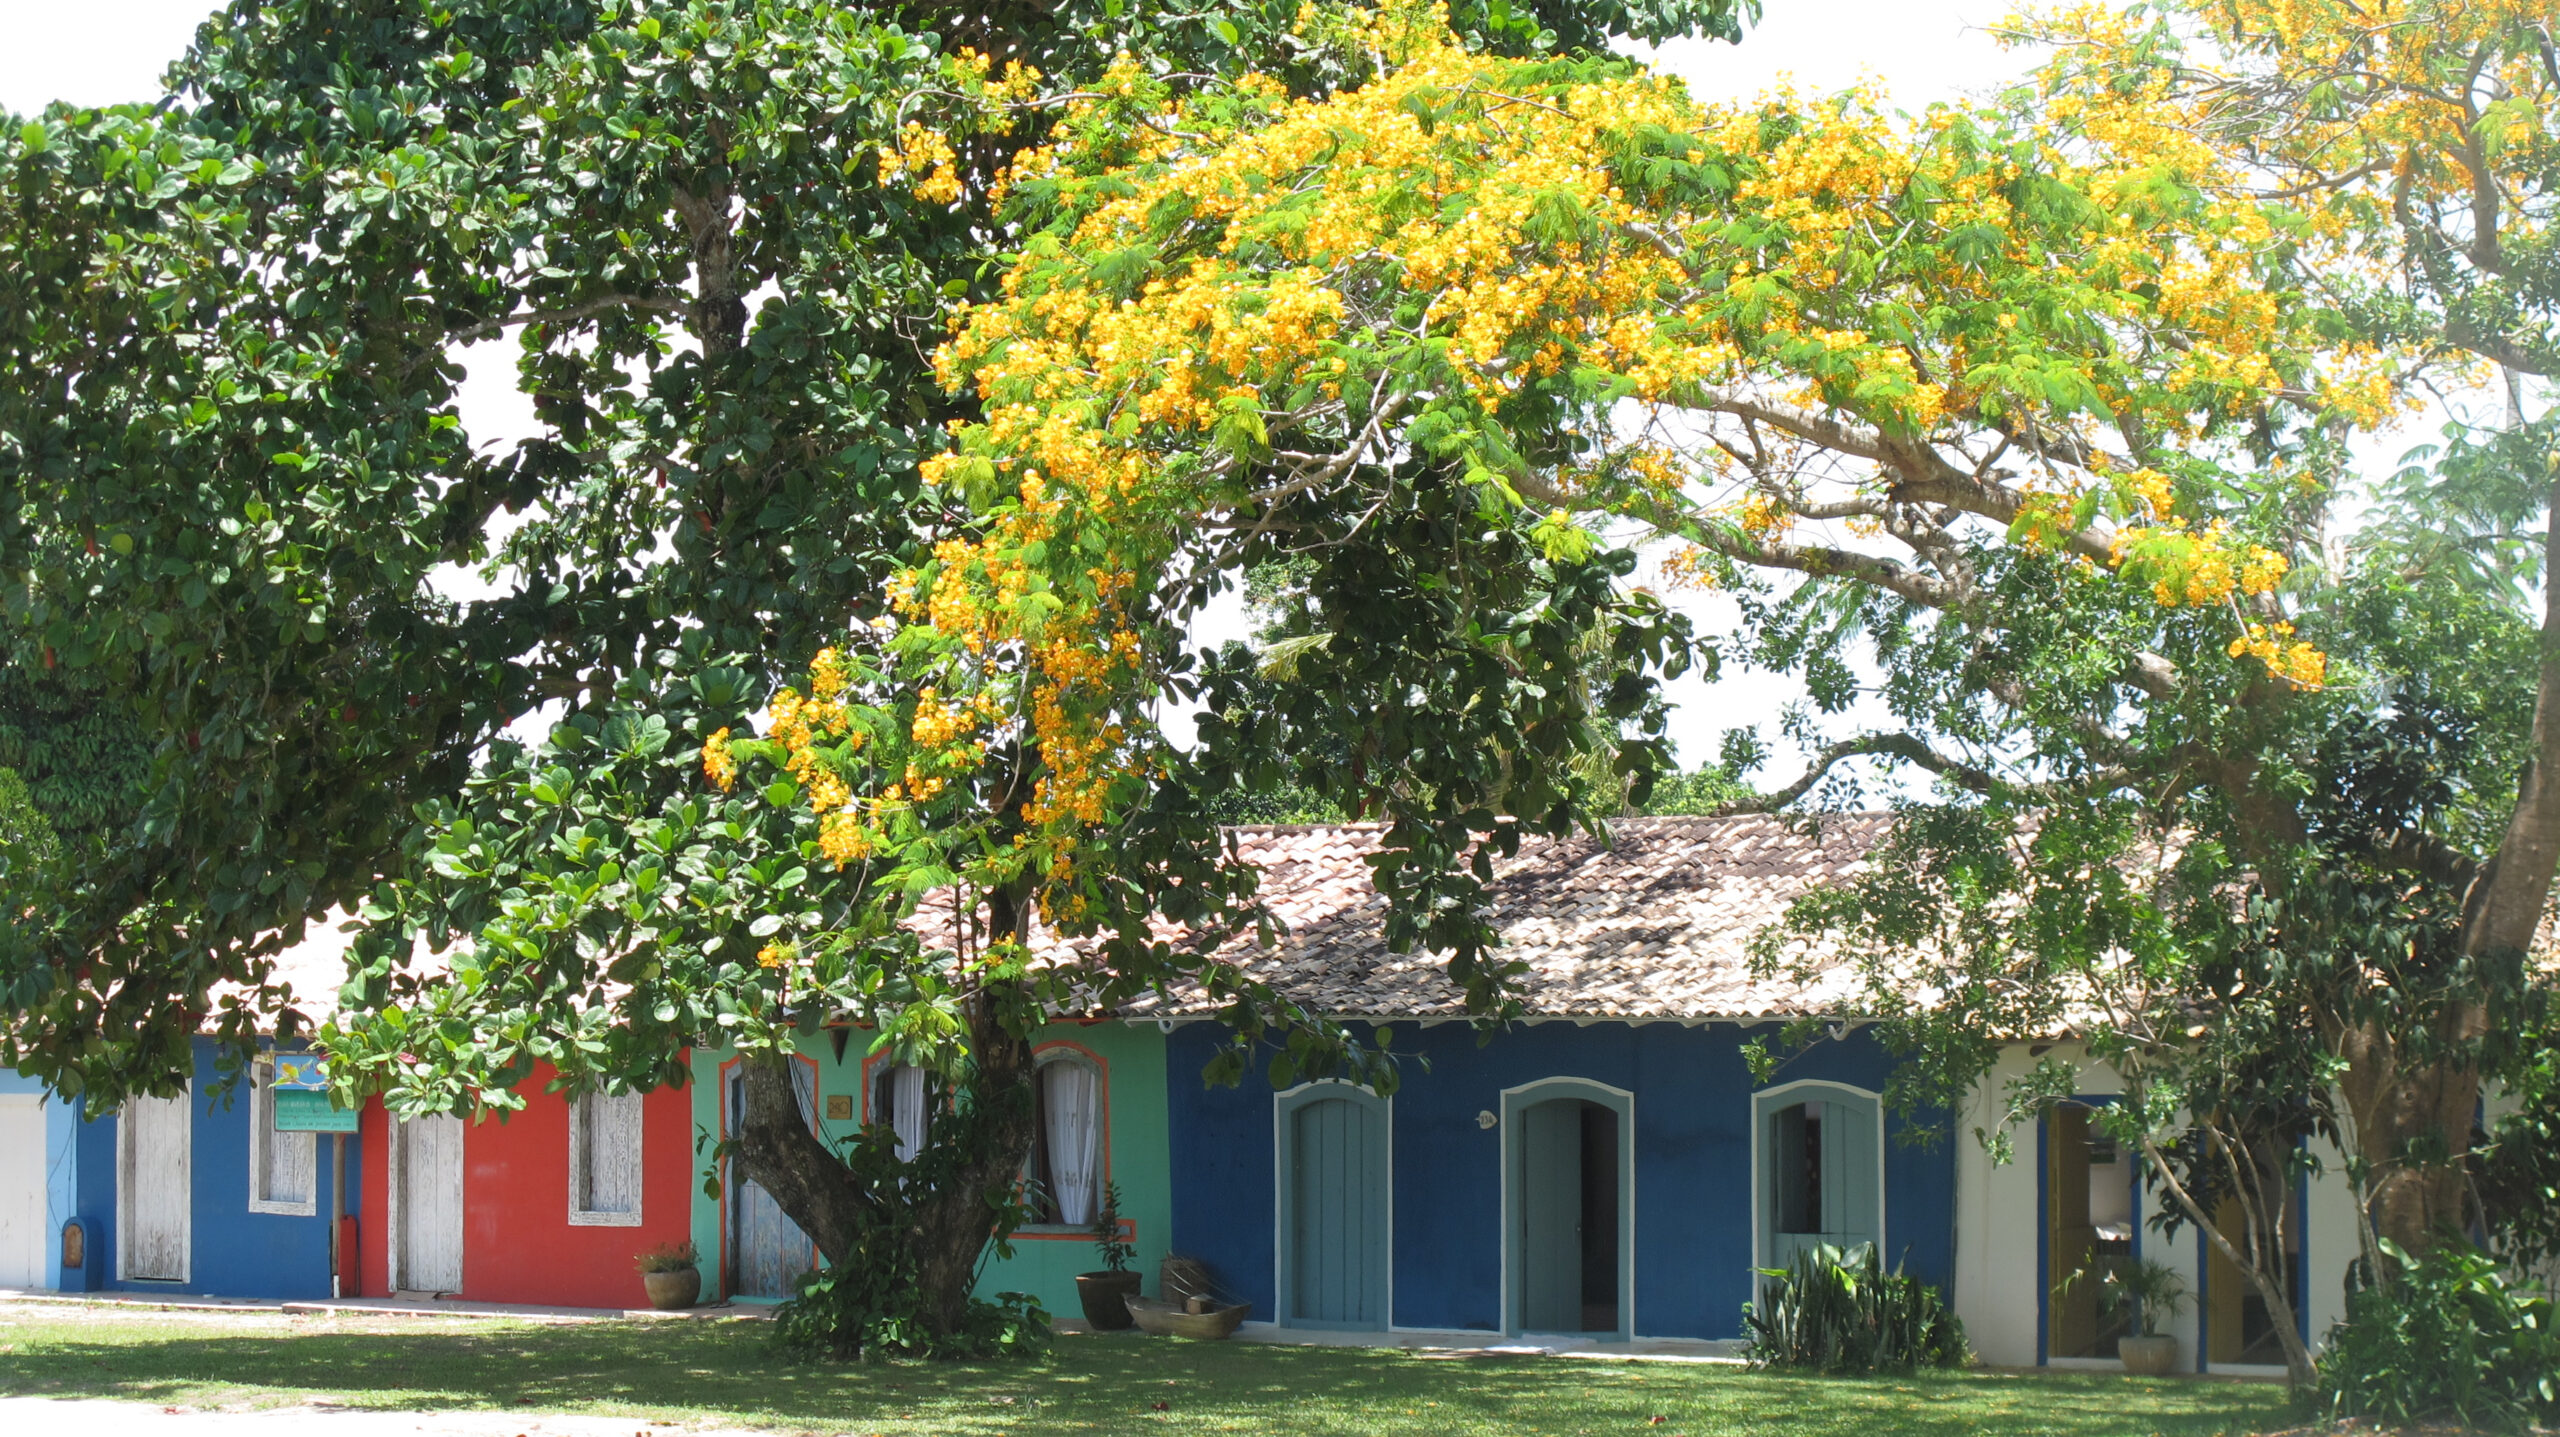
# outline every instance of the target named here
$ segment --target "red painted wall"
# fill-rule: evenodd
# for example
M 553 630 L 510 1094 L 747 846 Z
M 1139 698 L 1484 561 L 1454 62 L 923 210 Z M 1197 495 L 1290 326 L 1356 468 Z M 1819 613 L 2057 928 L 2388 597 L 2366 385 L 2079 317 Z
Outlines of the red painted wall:
M 551 1071 L 545 1067 L 518 1089 L 527 1105 L 502 1122 L 494 1117 L 467 1127 L 464 1139 L 464 1301 L 630 1309 L 648 1304 L 633 1258 L 645 1249 L 690 1238 L 693 1161 L 689 1093 L 663 1088 L 644 1098 L 642 1223 L 635 1226 L 572 1226 L 568 1220 L 568 1106 L 560 1096 L 543 1091 Z M 364 1293 L 382 1295 L 387 1273 L 388 1130 L 377 1101 L 362 1116 L 365 1209 L 360 1240 Z

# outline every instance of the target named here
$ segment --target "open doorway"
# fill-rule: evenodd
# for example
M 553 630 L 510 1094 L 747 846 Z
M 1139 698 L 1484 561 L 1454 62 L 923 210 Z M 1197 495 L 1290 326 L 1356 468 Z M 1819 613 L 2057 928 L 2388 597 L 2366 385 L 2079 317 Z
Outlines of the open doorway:
M 2206 1359 L 2212 1365 L 2282 1366 L 2286 1359 L 2271 1310 L 2255 1284 L 2217 1248 L 2207 1242 L 2204 1298 Z M 2275 1205 L 2287 1301 L 2299 1321 L 2305 1305 L 2302 1192 L 2300 1183 L 2290 1183 Z M 2226 1198 L 2216 1214 L 2219 1227 L 2245 1246 L 2246 1225 L 2238 1204 Z
M 2131 1332 L 2131 1314 L 2124 1306 L 2109 1301 L 2105 1275 L 2134 1257 L 2136 1164 L 2111 1136 L 2091 1126 L 2089 1108 L 2065 1105 L 2048 1114 L 2043 1135 L 2046 1247 L 2049 1286 L 2046 1350 L 2049 1359 L 2110 1359 L 2119 1356 L 2119 1340 Z
M 1617 1334 L 1625 1331 L 1625 1138 L 1622 1112 L 1607 1104 L 1574 1097 L 1554 1097 L 1518 1109 L 1513 1166 L 1514 1247 L 1518 1297 L 1513 1326 L 1522 1331 Z

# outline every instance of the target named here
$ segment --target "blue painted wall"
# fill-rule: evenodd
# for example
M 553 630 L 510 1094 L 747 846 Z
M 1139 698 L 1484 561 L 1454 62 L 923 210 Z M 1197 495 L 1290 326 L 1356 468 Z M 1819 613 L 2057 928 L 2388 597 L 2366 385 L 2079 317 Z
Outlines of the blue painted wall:
M 1752 1287 L 1751 1082 L 1739 1026 L 1552 1022 L 1513 1028 L 1482 1047 L 1465 1025 L 1396 1026 L 1394 1049 L 1409 1059 L 1393 1105 L 1393 1325 L 1400 1327 L 1499 1331 L 1502 1323 L 1501 1132 L 1478 1127 L 1479 1111 L 1502 1111 L 1502 1091 L 1550 1078 L 1582 1078 L 1635 1093 L 1634 1328 L 1638 1337 L 1736 1338 Z M 1208 1089 L 1198 1077 L 1220 1038 L 1214 1024 L 1179 1027 L 1168 1041 L 1174 1249 L 1204 1260 L 1267 1321 L 1276 1310 L 1273 1090 L 1258 1073 L 1234 1089 Z M 1916 1147 L 1902 1140 L 1906 1126 L 1888 1114 L 1884 1173 L 1887 1256 L 1943 1290 L 1951 1280 L 1955 1175 L 1951 1141 Z M 1777 1080 L 1822 1079 L 1880 1091 L 1892 1061 L 1868 1034 L 1822 1044 L 1788 1064 Z
M 197 1040 L 190 1161 L 192 1222 L 190 1276 L 186 1282 L 118 1281 L 115 1255 L 117 1120 L 113 1114 L 74 1122 L 61 1104 L 66 1156 L 55 1168 L 52 1222 L 55 1230 L 76 1214 L 90 1233 L 90 1288 L 109 1290 L 273 1299 L 319 1299 L 331 1296 L 329 1214 L 330 1134 L 316 1136 L 317 1199 L 313 1216 L 254 1213 L 249 1210 L 250 1097 L 245 1085 L 224 1092 L 212 1041 Z M 346 1211 L 360 1212 L 357 1138 L 350 1133 L 347 1142 Z M 82 1285 L 63 1282 L 58 1250 L 54 1255 L 56 1287 Z

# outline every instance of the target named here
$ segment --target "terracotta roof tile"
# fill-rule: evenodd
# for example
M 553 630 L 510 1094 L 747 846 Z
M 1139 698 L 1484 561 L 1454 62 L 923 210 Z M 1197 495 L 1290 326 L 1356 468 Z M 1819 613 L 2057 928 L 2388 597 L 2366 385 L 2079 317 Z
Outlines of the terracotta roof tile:
M 1518 856 L 1496 862 L 1489 915 L 1503 942 L 1494 957 L 1528 964 L 1519 986 L 1531 1015 L 1602 1017 L 1768 1017 L 1832 1010 L 1856 991 L 1852 974 L 1827 972 L 1810 984 L 1752 975 L 1748 946 L 1795 898 L 1814 886 L 1856 872 L 1891 820 L 1883 814 L 1856 814 L 1807 819 L 1756 815 L 1622 820 L 1612 825 L 1610 843 L 1589 836 L 1524 843 Z M 1263 870 L 1262 898 L 1287 931 L 1267 950 L 1248 932 L 1214 950 L 1296 1001 L 1326 1013 L 1350 1016 L 1459 1016 L 1464 1003 L 1438 955 L 1386 951 L 1383 911 L 1365 859 L 1377 849 L 1381 830 L 1375 825 L 1248 826 L 1232 830 L 1241 857 Z M 1195 985 L 1123 1011 L 1174 1016 L 1209 1012 L 1215 1005 Z

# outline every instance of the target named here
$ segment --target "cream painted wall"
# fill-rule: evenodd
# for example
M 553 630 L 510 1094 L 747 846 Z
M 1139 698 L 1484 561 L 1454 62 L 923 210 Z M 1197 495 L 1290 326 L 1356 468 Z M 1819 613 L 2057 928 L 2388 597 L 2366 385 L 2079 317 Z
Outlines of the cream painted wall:
M 1957 1240 L 1954 1302 L 1977 1354 L 1987 1365 L 2030 1366 L 2037 1363 L 2043 1313 L 2039 1253 L 2043 1222 L 2039 1178 L 2042 1156 L 2036 1125 L 2012 1130 L 2013 1160 L 1997 1165 L 1977 1134 L 1989 1132 L 2005 1106 L 2006 1086 L 2048 1057 L 2081 1065 L 2075 1092 L 2090 1096 L 2112 1095 L 2122 1089 L 2117 1076 L 2073 1045 L 2065 1045 L 2036 1058 L 2023 1046 L 2009 1048 L 1979 1090 L 1955 1137 L 1957 1170 Z M 2338 1151 L 2324 1142 L 2317 1148 L 2322 1170 L 2308 1190 L 2306 1234 L 2308 1325 L 2315 1351 L 2330 1325 L 2343 1315 L 2344 1274 L 2360 1249 L 2353 1198 Z M 2191 1295 L 2202 1291 L 2202 1239 L 2190 1224 L 2167 1240 L 2151 1224 L 2168 1200 L 2154 1185 L 2143 1190 L 2136 1245 L 2143 1256 L 2167 1263 L 2186 1277 Z M 2200 1370 L 2201 1313 L 2193 1302 L 2169 1328 L 2180 1340 L 2182 1369 Z

